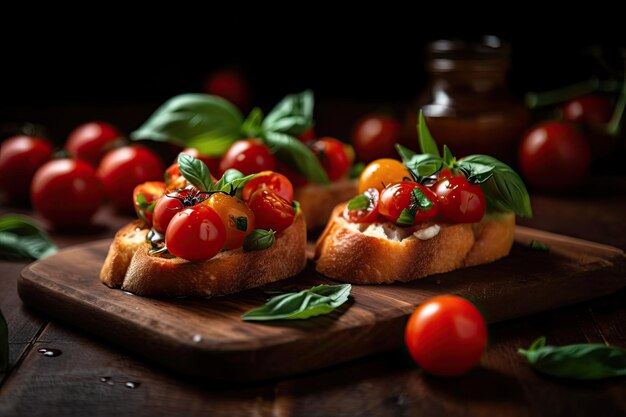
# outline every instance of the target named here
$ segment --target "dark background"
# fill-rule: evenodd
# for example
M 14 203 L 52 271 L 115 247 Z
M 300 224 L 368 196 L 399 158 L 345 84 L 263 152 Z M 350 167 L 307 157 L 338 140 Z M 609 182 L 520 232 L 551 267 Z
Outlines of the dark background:
M 476 24 L 475 28 L 455 29 L 456 25 L 421 33 L 405 22 L 398 22 L 395 30 L 370 25 L 353 31 L 336 25 L 303 27 L 261 27 L 246 33 L 247 24 L 237 25 L 238 37 L 222 32 L 208 30 L 200 36 L 195 32 L 187 37 L 177 29 L 175 38 L 165 26 L 126 37 L 112 27 L 84 32 L 78 30 L 62 36 L 51 30 L 29 41 L 19 38 L 6 39 L 5 55 L 13 58 L 11 65 L 4 65 L 0 76 L 0 121 L 5 131 L 24 122 L 40 123 L 46 126 L 52 139 L 60 143 L 76 124 L 93 119 L 102 119 L 118 125 L 124 132 L 134 130 L 161 102 L 178 93 L 201 91 L 203 80 L 213 70 L 227 66 L 237 67 L 246 75 L 252 88 L 252 103 L 268 108 L 286 94 L 313 88 L 319 107 L 327 103 L 353 106 L 353 111 L 342 116 L 352 119 L 362 112 L 411 102 L 425 86 L 427 74 L 424 69 L 424 48 L 429 41 L 442 38 L 476 39 L 485 33 L 497 35 L 512 44 L 512 66 L 509 76 L 509 86 L 520 99 L 526 91 L 551 89 L 587 79 L 594 73 L 604 74 L 589 54 L 589 47 L 598 46 L 604 50 L 609 60 L 619 63 L 619 46 L 626 46 L 624 30 L 599 31 L 572 21 L 557 30 L 548 24 L 545 28 L 513 32 L 502 23 L 497 27 Z

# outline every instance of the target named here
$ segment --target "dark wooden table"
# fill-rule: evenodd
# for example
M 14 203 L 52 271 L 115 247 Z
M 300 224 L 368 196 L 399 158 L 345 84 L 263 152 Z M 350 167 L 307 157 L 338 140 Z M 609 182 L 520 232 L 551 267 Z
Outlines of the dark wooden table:
M 626 414 L 626 378 L 595 382 L 571 382 L 541 376 L 533 372 L 516 353 L 517 348 L 527 346 L 538 336 L 545 335 L 552 344 L 589 342 L 608 343 L 626 348 L 626 291 L 588 302 L 490 326 L 489 349 L 480 367 L 465 376 L 453 379 L 442 379 L 426 375 L 409 361 L 401 349 L 338 366 L 288 378 L 248 384 L 224 384 L 178 375 L 63 323 L 58 322 L 24 307 L 16 292 L 16 279 L 26 263 L 0 261 L 0 306 L 8 322 L 11 359 L 9 372 L 0 375 L 0 416 L 153 416 L 162 415 L 185 416 L 205 415 L 304 416 L 453 415 L 574 416 L 583 415 L 622 416 Z M 603 197 L 591 197 L 580 192 L 574 197 L 534 196 L 535 218 L 522 224 L 616 246 L 626 251 L 626 199 L 623 192 L 613 192 Z M 60 247 L 111 236 L 129 217 L 117 216 L 105 208 L 98 213 L 95 228 L 76 235 L 51 235 Z M 45 348 L 61 350 L 61 356 L 47 357 L 38 351 Z M 3 207 L 0 212 L 16 211 Z

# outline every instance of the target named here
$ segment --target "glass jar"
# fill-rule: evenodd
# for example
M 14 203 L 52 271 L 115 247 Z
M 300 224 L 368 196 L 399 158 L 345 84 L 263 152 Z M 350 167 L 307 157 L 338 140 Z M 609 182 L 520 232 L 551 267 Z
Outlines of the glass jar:
M 509 163 L 514 163 L 517 144 L 527 125 L 529 117 L 528 110 L 514 98 L 506 83 L 506 74 L 510 64 L 510 47 L 494 36 L 483 37 L 482 42 L 474 42 L 441 40 L 430 43 L 427 49 L 427 69 L 431 76 L 429 83 L 417 103 L 423 110 L 429 129 L 440 146 L 446 143 L 457 157 L 479 153 L 488 154 Z

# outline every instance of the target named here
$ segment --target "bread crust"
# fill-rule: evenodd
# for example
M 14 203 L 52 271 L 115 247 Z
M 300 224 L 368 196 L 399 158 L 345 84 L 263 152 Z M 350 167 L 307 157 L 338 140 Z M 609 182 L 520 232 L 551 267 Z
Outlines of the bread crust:
M 306 266 L 306 224 L 302 214 L 298 213 L 293 224 L 283 231 L 277 234 L 275 244 L 265 250 L 246 252 L 241 248 L 222 252 L 209 260 L 202 262 L 191 262 L 178 258 L 167 258 L 148 254 L 151 247 L 144 241 L 134 247 L 123 239 L 125 230 L 127 233 L 134 223 L 125 226 L 115 237 L 101 271 L 101 282 L 113 288 L 120 288 L 138 295 L 153 297 L 178 297 L 189 296 L 208 297 L 233 293 L 290 277 L 300 272 Z M 125 268 L 122 261 L 131 258 Z M 134 250 L 130 253 L 121 253 L 130 250 Z
M 333 279 L 360 284 L 370 284 L 391 283 L 396 281 L 407 282 L 434 274 L 447 272 L 460 268 L 494 261 L 508 254 L 513 242 L 515 219 L 513 213 L 500 214 L 496 216 L 485 216 L 481 222 L 474 224 L 424 224 L 423 229 L 433 226 L 431 230 L 440 227 L 437 235 L 429 239 L 421 240 L 405 229 L 399 228 L 389 223 L 384 224 L 384 228 L 409 235 L 399 241 L 382 236 L 374 236 L 365 231 L 368 225 L 361 225 L 348 222 L 342 217 L 346 203 L 336 206 L 326 228 L 317 241 L 315 255 L 317 271 Z
M 326 225 L 332 212 L 336 205 L 350 199 L 358 194 L 358 181 L 355 179 L 344 179 L 327 185 L 309 184 L 294 189 L 294 199 L 299 202 L 306 218 L 307 229 L 310 230 L 321 228 Z

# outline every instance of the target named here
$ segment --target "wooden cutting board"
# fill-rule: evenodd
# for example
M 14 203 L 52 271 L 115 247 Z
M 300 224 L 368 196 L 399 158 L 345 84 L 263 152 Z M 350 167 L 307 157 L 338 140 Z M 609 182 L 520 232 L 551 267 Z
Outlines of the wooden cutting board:
M 33 263 L 23 270 L 18 284 L 19 294 L 26 304 L 183 373 L 228 380 L 253 380 L 287 375 L 330 365 L 401 346 L 406 319 L 419 303 L 437 294 L 454 293 L 470 298 L 480 306 L 491 323 L 538 312 L 608 294 L 626 286 L 626 259 L 622 251 L 613 247 L 517 226 L 515 245 L 510 256 L 494 263 L 439 275 L 407 284 L 368 286 L 353 285 L 350 301 L 331 314 L 302 321 L 258 323 L 240 321 L 241 314 L 264 303 L 267 289 L 307 288 L 313 285 L 333 282 L 315 273 L 312 263 L 299 276 L 258 289 L 249 290 L 238 294 L 210 299 L 150 299 L 111 289 L 99 283 L 98 274 L 111 240 L 108 239 L 66 249 L 47 259 Z M 528 245 L 532 238 L 550 244 L 550 253 L 531 251 Z

